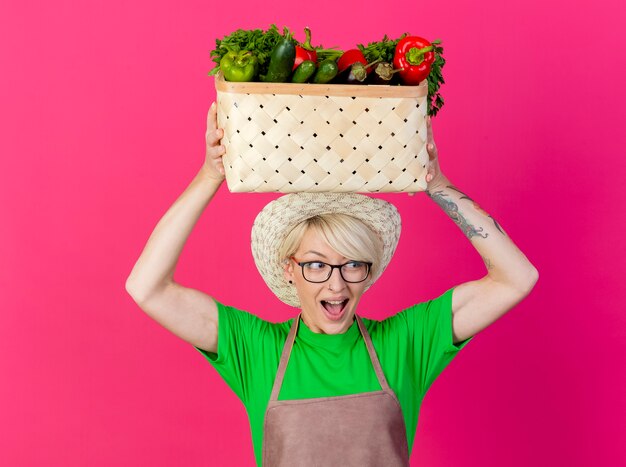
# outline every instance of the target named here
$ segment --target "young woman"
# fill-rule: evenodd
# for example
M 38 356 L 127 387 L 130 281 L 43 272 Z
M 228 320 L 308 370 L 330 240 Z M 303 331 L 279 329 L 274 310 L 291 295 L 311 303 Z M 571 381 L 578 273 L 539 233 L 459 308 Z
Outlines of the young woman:
M 483 278 L 453 287 L 435 299 L 412 306 L 381 321 L 362 319 L 356 312 L 361 295 L 380 277 L 395 251 L 400 232 L 399 212 L 389 202 L 359 194 L 288 194 L 266 205 L 255 221 L 252 233 L 252 252 L 263 279 L 280 300 L 301 310 L 294 318 L 282 323 L 270 323 L 250 313 L 223 305 L 204 293 L 174 282 L 173 275 L 181 251 L 196 222 L 224 180 L 222 130 L 217 127 L 215 103 L 207 115 L 206 160 L 196 177 L 157 225 L 127 281 L 127 290 L 143 311 L 169 330 L 197 348 L 212 364 L 245 405 L 249 416 L 257 464 L 269 466 L 284 465 L 408 466 L 421 401 L 433 381 L 472 337 L 502 316 L 529 293 L 539 277 L 535 268 L 505 233 L 501 226 L 441 173 L 429 118 L 427 194 L 452 218 L 484 260 L 487 272 Z

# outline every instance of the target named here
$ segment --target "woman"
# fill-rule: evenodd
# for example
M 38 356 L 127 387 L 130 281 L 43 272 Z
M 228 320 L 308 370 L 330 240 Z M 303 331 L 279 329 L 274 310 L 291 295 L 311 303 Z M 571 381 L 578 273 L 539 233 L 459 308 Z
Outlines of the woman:
M 255 221 L 252 234 L 252 247 L 256 265 L 271 290 L 284 302 L 300 308 L 300 315 L 284 323 L 270 323 L 253 315 L 221 304 L 206 294 L 174 282 L 173 275 L 181 251 L 196 222 L 224 180 L 222 130 L 218 128 L 214 103 L 207 116 L 206 161 L 190 185 L 159 222 L 127 281 L 126 290 L 148 315 L 202 352 L 246 406 L 249 415 L 256 459 L 259 465 L 408 465 L 421 401 L 433 381 L 474 335 L 489 326 L 527 295 L 538 279 L 537 271 L 494 219 L 448 181 L 440 170 L 429 118 L 427 124 L 429 162 L 426 193 L 452 218 L 484 260 L 488 272 L 483 278 L 455 286 L 434 300 L 418 304 L 381 321 L 362 319 L 355 313 L 361 295 L 380 276 L 394 253 L 400 233 L 400 219 L 394 207 L 385 201 L 357 194 L 332 195 L 294 194 L 281 197 L 264 208 Z

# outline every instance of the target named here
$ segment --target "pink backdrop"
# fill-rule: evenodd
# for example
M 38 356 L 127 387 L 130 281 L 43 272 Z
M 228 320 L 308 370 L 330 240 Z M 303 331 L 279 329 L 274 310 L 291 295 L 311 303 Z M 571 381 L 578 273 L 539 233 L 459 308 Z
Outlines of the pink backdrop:
M 253 460 L 249 427 L 243 407 L 201 355 L 144 315 L 124 290 L 125 280 L 158 220 L 189 183 L 203 161 L 205 120 L 214 92 L 209 53 L 217 39 L 237 29 L 287 25 L 302 37 L 305 24 L 313 29 L 313 43 L 345 48 L 405 32 L 442 39 L 447 60 L 443 92 L 446 104 L 433 126 L 443 168 L 450 179 L 497 219 L 540 271 L 540 281 L 529 298 L 474 340 L 441 375 L 424 400 L 411 465 L 430 466 L 556 466 L 619 465 L 625 463 L 626 408 L 624 264 L 624 192 L 625 102 L 623 41 L 624 7 L 619 0 L 568 2 L 563 0 L 410 2 L 371 5 L 330 2 L 275 2 L 275 8 L 248 0 L 224 4 L 195 1 L 44 2 L 8 0 L 0 5 L 0 200 L 0 376 L 0 466 L 249 465 Z M 460 231 L 431 200 L 423 196 L 387 195 L 400 209 L 405 224 L 398 252 L 383 279 L 363 298 L 360 313 L 379 319 L 416 301 L 433 298 L 455 284 L 481 277 L 485 271 L 480 257 Z M 176 280 L 273 321 L 288 319 L 295 311 L 279 303 L 266 289 L 254 267 L 248 245 L 253 216 L 275 195 L 232 195 L 223 187 L 189 239 L 176 272 Z

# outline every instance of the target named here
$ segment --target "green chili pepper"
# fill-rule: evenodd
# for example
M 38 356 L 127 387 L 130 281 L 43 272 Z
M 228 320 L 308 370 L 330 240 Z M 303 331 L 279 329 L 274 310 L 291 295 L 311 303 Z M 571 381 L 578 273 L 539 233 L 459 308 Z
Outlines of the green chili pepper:
M 220 68 L 226 81 L 244 82 L 248 82 L 253 80 L 258 70 L 258 60 L 253 52 L 244 50 L 242 51 L 235 51 L 228 48 L 228 52 L 220 61 Z

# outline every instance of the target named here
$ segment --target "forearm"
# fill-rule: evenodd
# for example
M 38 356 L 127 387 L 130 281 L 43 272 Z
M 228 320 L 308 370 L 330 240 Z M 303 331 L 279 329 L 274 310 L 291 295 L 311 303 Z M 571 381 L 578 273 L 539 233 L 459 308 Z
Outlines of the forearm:
M 509 237 L 499 223 L 468 196 L 455 187 L 449 180 L 445 179 L 442 183 L 426 192 L 431 199 L 435 201 L 463 232 L 477 251 L 481 256 L 487 269 L 488 276 L 494 281 L 509 285 L 520 290 L 525 290 L 536 282 L 537 272 L 535 268 Z
M 186 241 L 202 213 L 217 191 L 221 182 L 207 176 L 204 165 L 185 190 L 164 215 L 157 224 L 126 282 L 126 288 L 133 296 L 144 297 L 160 287 L 172 281 L 176 265 Z

